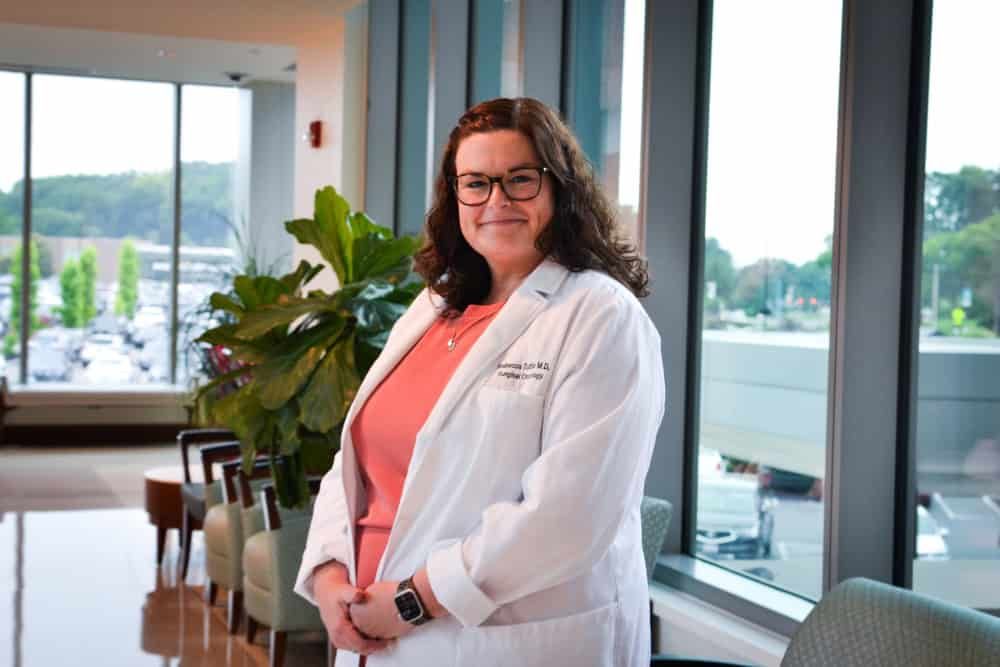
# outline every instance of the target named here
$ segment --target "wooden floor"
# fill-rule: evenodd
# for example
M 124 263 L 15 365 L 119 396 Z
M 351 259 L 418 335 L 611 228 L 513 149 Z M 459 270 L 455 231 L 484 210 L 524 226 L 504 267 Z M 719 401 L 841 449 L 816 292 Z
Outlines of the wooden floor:
M 204 555 L 200 533 L 196 533 L 187 585 L 177 581 L 177 531 L 170 531 L 163 566 L 155 564 L 155 530 L 142 507 L 143 469 L 178 462 L 176 446 L 96 449 L 68 448 L 35 449 L 0 447 L 0 593 L 8 602 L 0 606 L 0 664 L 15 667 L 48 667 L 58 665 L 100 665 L 104 667 L 154 665 L 219 666 L 267 666 L 267 632 L 258 633 L 257 643 L 249 646 L 241 636 L 230 636 L 225 628 L 224 590 L 212 609 L 203 603 Z M 290 636 L 286 666 L 326 666 L 325 640 L 320 636 Z

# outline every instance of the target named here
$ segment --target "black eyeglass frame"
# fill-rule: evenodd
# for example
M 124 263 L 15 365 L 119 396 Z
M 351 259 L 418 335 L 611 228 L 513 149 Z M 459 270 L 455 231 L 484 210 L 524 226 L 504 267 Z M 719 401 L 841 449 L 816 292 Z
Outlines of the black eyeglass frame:
M 486 204 L 491 197 L 494 184 L 498 184 L 506 197 L 512 201 L 529 201 L 539 196 L 542 188 L 542 181 L 544 174 L 550 173 L 550 168 L 543 166 L 538 167 L 519 167 L 510 170 L 501 176 L 491 177 L 485 174 L 473 172 L 467 172 L 455 177 L 452 181 L 452 186 L 457 200 L 464 205 L 469 206 L 482 206 Z M 534 194 L 528 197 L 514 197 L 507 191 L 503 183 L 504 178 L 516 171 L 535 171 L 539 173 L 538 188 Z M 489 189 L 483 201 L 473 204 L 468 203 L 462 200 L 459 194 L 458 179 L 462 176 L 467 176 L 472 175 L 480 176 L 489 183 Z

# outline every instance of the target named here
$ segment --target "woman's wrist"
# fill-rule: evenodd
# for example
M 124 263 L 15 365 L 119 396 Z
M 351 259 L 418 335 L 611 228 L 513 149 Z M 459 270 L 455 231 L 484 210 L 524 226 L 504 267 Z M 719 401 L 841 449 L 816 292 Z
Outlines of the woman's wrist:
M 313 588 L 317 591 L 328 586 L 345 584 L 349 584 L 349 577 L 346 566 L 335 560 L 331 560 L 317 566 L 313 570 Z
M 427 573 L 426 568 L 421 568 L 412 577 L 413 584 L 421 600 L 425 607 L 426 612 L 433 618 L 439 618 L 448 615 L 448 611 L 440 603 L 434 594 L 433 590 L 430 585 Z

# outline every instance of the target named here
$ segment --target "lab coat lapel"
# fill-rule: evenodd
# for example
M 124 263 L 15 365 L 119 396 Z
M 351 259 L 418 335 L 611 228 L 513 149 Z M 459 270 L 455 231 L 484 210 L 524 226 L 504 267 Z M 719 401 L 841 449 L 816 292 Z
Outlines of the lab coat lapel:
M 495 362 L 503 352 L 521 335 L 547 303 L 548 298 L 561 284 L 568 272 L 564 267 L 550 260 L 545 260 L 535 269 L 512 295 L 491 324 L 486 329 L 460 364 L 439 398 L 422 430 L 431 434 L 440 429 L 461 397 L 465 395 L 477 378 L 481 378 L 484 368 Z M 414 461 L 422 452 L 414 451 Z M 414 471 L 412 464 L 410 472 Z
M 421 476 L 421 468 L 428 449 L 438 440 L 435 436 L 453 412 L 462 397 L 471 390 L 487 369 L 496 363 L 500 356 L 526 329 L 547 304 L 549 297 L 559 288 L 569 272 L 558 263 L 546 260 L 528 277 L 510 298 L 494 320 L 481 335 L 458 367 L 439 398 L 418 435 L 404 484 L 397 515 L 415 515 L 436 481 Z M 378 570 L 378 577 L 397 546 L 404 538 L 394 526 Z
M 342 473 L 349 514 L 352 519 L 350 529 L 353 542 L 353 519 L 358 516 L 359 496 L 362 490 L 362 482 L 356 460 L 351 433 L 351 425 L 358 412 L 381 382 L 392 370 L 427 330 L 441 311 L 441 305 L 436 298 L 431 296 L 429 290 L 424 290 L 415 299 L 411 308 L 397 324 L 398 330 L 394 329 L 391 338 L 362 381 L 357 394 L 348 411 L 341 434 L 341 454 L 343 458 Z
M 394 330 L 391 339 L 371 367 L 360 385 L 357 395 L 348 412 L 345 422 L 344 431 L 348 432 L 355 416 L 373 392 L 384 379 L 419 340 L 431 325 L 442 310 L 440 299 L 431 295 L 430 291 L 425 289 L 413 302 L 413 311 L 397 324 L 399 331 Z

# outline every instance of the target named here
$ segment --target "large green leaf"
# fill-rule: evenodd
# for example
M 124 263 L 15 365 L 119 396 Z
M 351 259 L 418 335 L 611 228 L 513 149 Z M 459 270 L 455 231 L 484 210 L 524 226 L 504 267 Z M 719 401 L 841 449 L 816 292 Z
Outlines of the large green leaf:
M 280 297 L 293 293 L 281 280 L 270 276 L 258 276 L 254 278 L 254 283 L 261 306 L 276 303 Z
M 392 231 L 387 227 L 376 224 L 368 215 L 363 212 L 358 211 L 351 214 L 350 219 L 351 230 L 354 239 L 358 239 L 369 235 L 373 235 L 383 239 L 393 239 Z
M 339 445 L 341 429 L 338 427 L 321 434 L 306 432 L 301 435 L 301 445 L 299 451 L 301 455 L 304 467 L 307 473 L 325 473 L 332 464 L 334 454 L 339 450 Z
M 290 293 L 289 289 L 279 280 L 270 276 L 259 276 L 253 277 L 241 275 L 234 278 L 234 290 L 243 304 L 246 311 L 251 311 L 260 306 L 276 302 L 281 295 Z
M 385 300 L 375 300 L 361 302 L 355 299 L 353 310 L 354 314 L 357 319 L 359 329 L 367 332 L 388 331 L 399 317 L 404 313 L 407 307 L 406 305 Z
M 350 211 L 350 204 L 333 187 L 327 186 L 316 193 L 315 204 L 315 215 L 317 219 L 330 215 L 330 222 L 344 268 L 343 282 L 354 282 L 353 271 L 352 248 L 353 235 L 351 231 L 349 219 Z
M 298 401 L 291 399 L 276 414 L 276 426 L 279 443 L 278 451 L 282 454 L 291 454 L 298 450 L 301 443 L 298 433 L 299 423 L 299 408 Z
M 333 268 L 341 285 L 351 282 L 349 262 L 351 238 L 351 234 L 347 221 L 350 207 L 346 200 L 338 194 L 334 188 L 328 186 L 316 192 L 314 218 L 293 220 L 285 224 L 287 230 L 294 235 L 299 242 L 316 247 L 320 254 Z
M 316 298 L 289 298 L 283 299 L 278 303 L 262 306 L 246 314 L 234 329 L 233 333 L 238 339 L 247 340 L 253 340 L 282 325 L 286 325 L 306 315 L 336 310 L 336 305 L 329 297 L 320 299 Z
M 240 441 L 244 462 L 253 460 L 259 451 L 267 451 L 266 447 L 261 448 L 260 443 L 268 437 L 273 427 L 273 414 L 261 406 L 255 390 L 255 384 L 253 382 L 217 401 L 214 407 L 214 415 L 217 421 L 233 430 Z
M 248 374 L 249 368 L 239 368 L 218 376 L 214 378 L 206 384 L 199 386 L 195 394 L 195 401 L 199 400 L 205 395 L 213 389 L 221 385 L 237 379 Z
M 228 295 L 217 292 L 210 295 L 210 304 L 214 309 L 230 312 L 238 318 L 242 316 L 244 312 L 244 308 L 237 303 Z
M 363 337 L 360 333 L 356 336 L 355 345 L 355 353 L 356 371 L 360 377 L 364 377 L 379 355 L 384 345 L 375 345 Z
M 375 235 L 371 234 L 354 240 L 354 281 L 376 278 L 383 278 L 392 282 L 398 282 L 409 273 L 412 265 L 412 256 L 417 247 L 417 240 L 411 237 L 404 237 L 386 240 Z
M 325 472 L 337 450 L 346 412 L 363 377 L 385 344 L 390 329 L 424 285 L 413 272 L 412 256 L 420 242 L 413 238 L 394 238 L 391 230 L 378 225 L 362 212 L 351 212 L 347 201 L 329 186 L 316 192 L 314 218 L 288 221 L 285 228 L 301 243 L 314 246 L 336 274 L 341 288 L 332 294 L 312 289 L 303 297 L 307 283 L 324 267 L 301 261 L 294 270 L 277 279 L 269 276 L 238 276 L 233 283 L 234 296 L 220 294 L 211 298 L 211 306 L 236 319 L 238 323 L 214 328 L 202 334 L 201 341 L 229 348 L 235 357 L 255 365 L 219 379 L 218 385 L 250 371 L 254 380 L 218 400 L 211 408 L 215 420 L 234 429 L 240 437 L 246 462 L 261 452 L 272 456 L 272 471 L 281 504 L 287 507 L 309 502 L 305 471 Z
M 298 290 L 309 282 L 324 268 L 322 264 L 313 266 L 305 260 L 301 260 L 297 268 L 292 272 L 284 276 L 279 279 L 288 291 L 289 294 L 295 294 Z
M 259 385 L 260 403 L 267 409 L 276 410 L 282 407 L 304 384 L 316 368 L 326 351 L 345 328 L 345 320 L 336 316 L 330 316 L 329 319 L 308 330 L 290 337 L 276 350 L 271 358 L 257 366 L 254 371 L 255 382 Z
M 261 303 L 252 277 L 244 275 L 239 275 L 234 280 L 234 290 L 242 303 L 245 310 L 251 310 L 257 307 Z
M 350 403 L 357 391 L 360 381 L 355 369 L 353 337 L 345 337 L 330 350 L 317 369 L 300 398 L 300 420 L 307 429 L 318 432 L 326 432 L 343 420 Z
M 301 453 L 297 451 L 291 455 L 272 456 L 270 462 L 272 476 L 280 504 L 288 508 L 301 508 L 307 506 L 309 497 L 308 479 L 305 474 L 305 467 Z
M 258 363 L 266 359 L 268 353 L 256 342 L 245 341 L 235 336 L 236 324 L 226 324 L 206 331 L 195 341 L 215 345 L 220 345 L 230 349 L 234 358 L 247 363 Z

